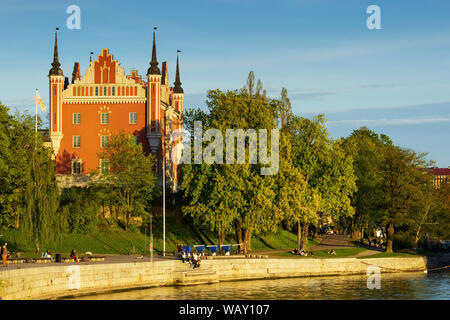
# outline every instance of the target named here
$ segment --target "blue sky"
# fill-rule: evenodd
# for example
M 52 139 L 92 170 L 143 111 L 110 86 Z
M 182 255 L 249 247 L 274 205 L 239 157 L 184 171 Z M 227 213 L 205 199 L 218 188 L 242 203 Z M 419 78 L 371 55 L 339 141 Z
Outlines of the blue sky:
M 82 73 L 87 69 L 90 50 L 98 54 L 103 47 L 108 47 L 128 73 L 131 68 L 137 68 L 140 74 L 145 74 L 151 57 L 151 34 L 153 25 L 158 25 L 157 42 L 158 61 L 167 60 L 172 83 L 177 49 L 181 49 L 181 79 L 185 90 L 187 107 L 205 107 L 206 90 L 215 88 L 233 89 L 242 87 L 250 70 L 254 71 L 272 97 L 277 97 L 282 87 L 287 87 L 295 113 L 308 117 L 318 113 L 326 113 L 330 134 L 335 138 L 349 135 L 353 129 L 365 125 L 377 132 L 389 134 L 396 144 L 426 153 L 442 168 L 450 165 L 450 2 L 445 0 L 414 1 L 396 0 L 383 1 L 379 0 L 283 0 L 277 1 L 243 0 L 137 1 L 60 1 L 2 0 L 0 4 L 0 100 L 12 108 L 34 110 L 34 89 L 39 88 L 44 101 L 48 101 L 48 72 L 52 58 L 54 27 L 60 27 L 59 56 L 65 76 L 71 77 L 74 61 L 80 62 Z M 381 7 L 381 30 L 368 30 L 366 26 L 367 8 L 371 3 Z M 81 30 L 68 30 L 66 8 L 73 3 L 81 8 Z

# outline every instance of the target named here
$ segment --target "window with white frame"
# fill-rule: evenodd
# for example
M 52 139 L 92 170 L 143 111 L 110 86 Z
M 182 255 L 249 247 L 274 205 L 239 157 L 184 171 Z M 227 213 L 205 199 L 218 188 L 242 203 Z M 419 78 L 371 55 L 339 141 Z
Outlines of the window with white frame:
M 105 135 L 107 136 L 101 136 L 101 148 L 106 148 L 108 145 L 109 140 L 109 136 Z
M 101 113 L 101 124 L 109 124 L 109 113 Z
M 101 159 L 100 162 L 100 170 L 101 174 L 108 174 L 109 172 L 109 161 L 107 160 Z
M 136 144 L 138 143 L 138 137 L 135 135 L 131 135 L 130 138 L 133 143 Z
M 81 146 L 81 137 L 77 135 L 74 135 L 73 138 L 73 148 L 80 148 Z
M 73 113 L 73 124 L 81 124 L 81 114 L 79 113 Z
M 81 174 L 82 172 L 82 163 L 81 159 L 72 159 L 72 174 Z
M 129 124 L 137 124 L 137 112 L 130 112 L 129 115 Z

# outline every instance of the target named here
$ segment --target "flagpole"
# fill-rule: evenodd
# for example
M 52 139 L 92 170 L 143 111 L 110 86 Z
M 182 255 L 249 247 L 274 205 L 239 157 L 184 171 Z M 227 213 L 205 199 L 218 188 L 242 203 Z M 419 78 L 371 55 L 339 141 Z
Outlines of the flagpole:
M 38 90 L 36 87 L 35 98 L 35 131 L 37 134 L 37 125 L 38 115 L 38 111 L 37 94 Z

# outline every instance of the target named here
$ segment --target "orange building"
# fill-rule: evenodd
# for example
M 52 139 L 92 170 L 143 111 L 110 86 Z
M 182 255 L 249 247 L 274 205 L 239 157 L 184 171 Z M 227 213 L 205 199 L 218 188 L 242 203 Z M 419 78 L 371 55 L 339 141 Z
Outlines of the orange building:
M 90 62 L 84 76 L 81 77 L 79 63 L 75 61 L 71 84 L 63 74 L 58 56 L 57 32 L 55 35 L 53 65 L 49 72 L 49 134 L 55 156 L 57 175 L 88 175 L 94 168 L 104 172 L 110 170 L 107 161 L 98 158 L 97 154 L 107 145 L 110 136 L 123 130 L 139 143 L 143 145 L 144 152 L 156 154 L 158 175 L 162 177 L 162 161 L 170 158 L 171 151 L 177 142 L 171 139 L 173 130 L 182 129 L 182 118 L 184 103 L 184 94 L 180 80 L 178 55 L 174 87 L 169 86 L 167 63 L 162 62 L 162 73 L 159 68 L 156 53 L 155 33 L 153 33 L 153 41 L 152 58 L 144 81 L 135 69 L 127 76 L 120 64 L 107 49 L 102 49 L 96 60 Z M 177 189 L 177 167 L 166 160 L 166 175 L 173 188 Z

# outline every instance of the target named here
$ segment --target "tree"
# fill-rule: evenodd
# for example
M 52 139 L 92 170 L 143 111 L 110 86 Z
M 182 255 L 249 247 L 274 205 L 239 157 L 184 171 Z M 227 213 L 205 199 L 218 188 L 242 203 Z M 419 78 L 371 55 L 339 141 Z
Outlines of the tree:
M 292 145 L 292 163 L 303 175 L 306 183 L 304 203 L 304 217 L 299 219 L 302 225 L 303 233 L 301 248 L 305 247 L 310 223 L 317 224 L 319 207 L 323 211 L 328 211 L 336 221 L 343 216 L 353 216 L 354 210 L 350 202 L 350 197 L 356 189 L 352 160 L 345 155 L 340 141 L 336 142 L 330 138 L 325 126 L 325 119 L 322 114 L 310 119 L 294 116 L 289 117 L 289 121 L 283 129 Z
M 125 230 L 128 231 L 133 216 L 141 216 L 146 215 L 150 206 L 150 202 L 155 195 L 156 176 L 153 169 L 155 165 L 155 160 L 152 154 L 147 155 L 143 152 L 142 145 L 133 141 L 130 136 L 122 131 L 117 135 L 110 136 L 109 143 L 103 152 L 99 153 L 99 158 L 108 163 L 108 169 L 101 172 L 99 182 L 109 191 L 111 202 L 115 203 L 120 214 L 123 218 L 123 225 Z M 103 169 L 99 168 L 100 172 Z
M 291 119 L 292 115 L 293 116 L 291 104 L 290 100 L 288 96 L 287 89 L 283 87 L 281 93 L 281 97 L 280 101 L 281 101 L 279 110 L 279 114 L 278 116 L 280 120 L 280 124 L 281 128 L 284 128 Z
M 224 165 L 203 163 L 202 165 L 182 164 L 182 187 L 186 204 L 183 208 L 184 213 L 192 216 L 200 225 L 207 226 L 218 233 L 219 241 L 234 230 L 238 242 L 243 244 L 244 249 L 250 250 L 252 234 L 276 229 L 280 220 L 280 212 L 274 204 L 276 185 L 273 177 L 260 175 L 261 164 L 249 164 L 248 153 L 245 153 L 245 164 Z M 193 126 L 187 122 L 195 120 L 202 120 L 204 130 L 211 128 L 217 129 L 226 137 L 226 129 L 269 129 L 275 128 L 275 102 L 263 97 L 250 96 L 250 90 L 232 91 L 223 92 L 217 89 L 208 91 L 208 114 L 198 111 L 186 112 L 184 122 L 189 131 Z M 250 80 L 248 88 L 252 88 Z
M 0 156 L 0 224 L 4 227 L 13 227 L 19 230 L 20 240 L 26 245 L 33 243 L 37 253 L 42 245 L 47 245 L 59 239 L 60 234 L 63 223 L 57 212 L 59 200 L 59 191 L 56 184 L 54 163 L 51 158 L 51 150 L 45 146 L 41 135 L 35 132 L 35 118 L 25 114 L 10 115 L 8 108 L 0 104 L 0 145 L 2 149 Z
M 357 190 L 351 198 L 352 204 L 355 209 L 355 214 L 351 223 L 351 228 L 352 238 L 362 240 L 365 231 L 372 230 L 381 226 L 380 212 L 381 186 L 382 179 L 381 175 L 382 153 L 384 144 L 391 142 L 385 138 L 383 140 L 379 135 L 365 127 L 361 127 L 359 130 L 354 130 L 350 136 L 344 139 L 342 145 L 347 155 L 353 159 L 353 165 L 355 170 Z
M 412 218 L 411 216 L 414 212 L 413 207 L 417 205 L 417 196 L 420 192 L 420 188 L 424 177 L 424 173 L 423 169 L 425 165 L 425 154 L 416 154 L 415 152 L 392 145 L 385 145 L 383 155 L 383 161 L 381 169 L 382 179 L 381 189 L 383 193 L 382 203 L 383 213 L 383 221 L 387 227 L 387 237 L 386 252 L 393 252 L 393 246 L 395 226 L 400 226 L 404 224 L 408 224 Z

